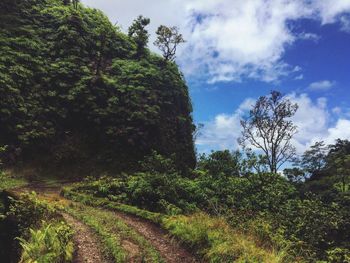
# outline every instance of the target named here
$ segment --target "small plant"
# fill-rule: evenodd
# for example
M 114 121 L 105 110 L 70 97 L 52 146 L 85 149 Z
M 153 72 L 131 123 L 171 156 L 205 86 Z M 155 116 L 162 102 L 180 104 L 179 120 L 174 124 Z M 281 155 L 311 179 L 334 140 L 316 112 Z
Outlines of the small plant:
M 20 263 L 30 263 L 34 262 L 41 263 L 56 263 L 71 262 L 73 257 L 73 251 L 74 251 L 72 239 L 73 231 L 66 223 L 62 222 L 50 223 L 42 222 L 42 227 L 37 230 L 30 229 L 30 237 L 28 241 L 22 238 L 18 238 L 21 246 L 23 250 L 21 256 Z

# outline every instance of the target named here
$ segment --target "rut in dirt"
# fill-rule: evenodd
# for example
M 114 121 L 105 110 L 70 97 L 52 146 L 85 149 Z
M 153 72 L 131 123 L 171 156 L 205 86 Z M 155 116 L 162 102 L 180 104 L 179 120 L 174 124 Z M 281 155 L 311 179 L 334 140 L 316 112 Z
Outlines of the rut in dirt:
M 103 249 L 100 246 L 101 242 L 93 231 L 87 226 L 70 215 L 65 213 L 61 213 L 66 222 L 74 229 L 73 239 L 75 250 L 74 258 L 73 263 L 113 263 L 109 260 L 102 254 Z
M 125 223 L 136 231 L 151 243 L 154 248 L 158 251 L 163 259 L 168 263 L 185 263 L 204 262 L 196 259 L 186 248 L 181 245 L 174 239 L 169 236 L 166 231 L 165 231 L 153 223 L 143 219 L 136 216 L 131 215 L 119 212 L 113 212 L 117 218 Z

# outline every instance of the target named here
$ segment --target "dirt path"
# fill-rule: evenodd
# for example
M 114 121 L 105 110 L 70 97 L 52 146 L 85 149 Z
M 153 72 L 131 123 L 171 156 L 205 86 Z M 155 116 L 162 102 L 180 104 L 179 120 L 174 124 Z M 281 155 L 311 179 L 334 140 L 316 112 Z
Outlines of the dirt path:
M 107 260 L 103 255 L 101 251 L 100 243 L 98 238 L 89 227 L 74 218 L 68 214 L 62 212 L 62 215 L 68 224 L 73 228 L 75 232 L 73 238 L 75 248 L 74 263 L 111 263 L 111 261 Z
M 119 212 L 114 212 L 115 216 L 120 220 L 121 220 L 136 231 L 152 244 L 152 245 L 160 254 L 163 259 L 168 263 L 184 263 L 203 262 L 197 260 L 189 251 L 189 249 L 182 246 L 168 235 L 166 231 L 163 230 L 153 223 L 139 217 Z M 76 255 L 75 263 L 98 263 L 111 262 L 104 258 L 101 252 L 102 251 L 96 234 L 87 226 L 73 217 L 63 212 L 63 216 L 67 222 L 67 223 L 71 225 L 75 231 L 74 241 L 77 252 Z M 36 184 L 21 189 L 21 191 L 35 191 L 44 197 L 52 199 L 62 200 L 65 199 L 60 196 L 60 187 L 49 187 L 44 185 Z M 138 250 L 133 244 L 123 243 L 122 246 L 129 254 L 130 262 L 135 262 L 132 255 Z
M 116 212 L 115 214 L 117 218 L 125 222 L 129 226 L 135 230 L 140 234 L 145 237 L 160 254 L 165 261 L 169 263 L 186 263 L 199 262 L 190 254 L 188 250 L 178 244 L 175 240 L 170 238 L 165 231 L 160 228 L 153 223 L 145 220 L 138 217 L 122 213 Z

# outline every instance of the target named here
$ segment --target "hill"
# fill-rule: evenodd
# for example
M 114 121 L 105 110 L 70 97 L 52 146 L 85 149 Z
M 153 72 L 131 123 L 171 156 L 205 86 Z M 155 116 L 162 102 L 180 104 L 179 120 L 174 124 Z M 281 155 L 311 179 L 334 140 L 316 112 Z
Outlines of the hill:
M 154 150 L 165 156 L 173 156 L 179 169 L 184 170 L 195 165 L 195 158 L 192 135 L 194 128 L 191 115 L 192 110 L 187 86 L 181 73 L 176 65 L 151 52 L 146 47 L 141 54 L 134 39 L 122 33 L 118 27 L 113 25 L 101 11 L 80 6 L 73 8 L 69 1 L 51 0 L 4 1 L 0 2 L 0 91 L 1 95 L 0 108 L 0 145 L 8 145 L 7 162 L 29 161 L 38 160 L 51 166 L 99 163 L 110 164 L 118 171 L 137 169 L 132 165 Z

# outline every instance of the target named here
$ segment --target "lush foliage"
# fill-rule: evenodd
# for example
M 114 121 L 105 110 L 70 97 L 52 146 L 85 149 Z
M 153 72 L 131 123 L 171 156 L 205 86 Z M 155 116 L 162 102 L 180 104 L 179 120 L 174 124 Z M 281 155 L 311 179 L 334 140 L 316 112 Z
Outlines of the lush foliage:
M 37 228 L 41 226 L 41 220 L 50 221 L 58 216 L 57 212 L 54 207 L 50 205 L 45 201 L 39 199 L 34 192 L 27 194 L 23 194 L 17 199 L 11 198 L 11 202 L 9 208 L 9 210 L 6 215 L 8 217 L 15 222 L 16 225 L 19 230 L 20 234 L 26 236 L 30 228 Z
M 73 246 L 72 237 L 73 233 L 71 228 L 67 224 L 63 222 L 59 222 L 48 224 L 44 222 L 42 227 L 37 230 L 30 229 L 30 237 L 28 241 L 20 237 L 20 244 L 23 250 L 20 261 L 20 263 L 29 263 L 33 262 L 44 263 L 55 263 L 70 262 L 72 261 L 74 248 Z
M 15 227 L 16 231 L 14 231 L 13 235 L 19 238 L 21 250 L 21 257 L 20 262 L 27 263 L 35 262 L 42 263 L 48 263 L 55 262 L 59 263 L 72 261 L 73 256 L 72 229 L 66 224 L 57 212 L 55 208 L 51 206 L 47 201 L 40 200 L 34 192 L 29 194 L 23 194 L 15 198 L 10 198 L 10 203 L 5 219 L 10 227 Z
M 113 26 L 102 12 L 79 5 L 76 9 L 60 0 L 14 1 L 5 0 L 0 3 L 0 90 L 2 97 L 0 104 L 0 143 L 8 143 L 7 162 L 15 162 L 19 156 L 25 159 L 37 157 L 42 160 L 46 157 L 54 164 L 91 165 L 92 160 L 96 163 L 111 163 L 120 170 L 132 170 L 136 168 L 133 164 L 154 149 L 166 156 L 176 153 L 175 160 L 177 167 L 183 170 L 194 166 L 195 160 L 192 137 L 193 128 L 188 90 L 183 78 L 176 65 L 146 50 L 147 36 L 144 18 L 135 21 L 130 30 L 130 36 L 121 33 L 118 27 Z
M 240 153 L 224 151 L 201 156 L 198 163 L 199 169 L 193 172 L 191 178 L 181 176 L 174 170 L 172 161 L 154 153 L 141 164 L 143 171 L 132 175 L 124 174 L 116 178 L 104 177 L 97 179 L 89 179 L 70 188 L 65 190 L 65 196 L 86 204 L 124 211 L 135 214 L 163 225 L 166 217 L 160 216 L 159 212 L 182 220 L 181 214 L 189 214 L 200 210 L 212 215 L 224 217 L 237 233 L 243 233 L 248 237 L 252 237 L 262 248 L 279 251 L 278 258 L 282 257 L 284 262 L 328 260 L 335 257 L 342 259 L 348 257 L 349 243 L 349 214 L 346 203 L 347 197 L 346 193 L 337 196 L 332 202 L 324 200 L 324 196 L 312 192 L 299 194 L 302 185 L 306 185 L 301 181 L 297 183 L 281 175 L 255 171 L 264 169 L 252 168 L 260 165 L 259 160 L 254 154 L 243 158 Z M 182 226 L 180 232 L 176 231 L 181 239 L 189 243 L 193 236 L 186 231 L 195 231 L 191 229 L 184 230 Z M 159 213 L 141 212 L 131 206 L 135 206 Z M 189 236 L 187 240 L 181 231 L 185 231 Z M 214 249 L 214 244 L 210 244 L 209 248 Z M 192 242 L 201 244 L 198 240 Z M 167 229 L 171 229 L 168 224 Z M 208 227 L 203 225 L 203 229 Z

